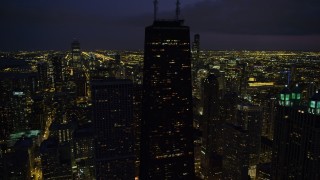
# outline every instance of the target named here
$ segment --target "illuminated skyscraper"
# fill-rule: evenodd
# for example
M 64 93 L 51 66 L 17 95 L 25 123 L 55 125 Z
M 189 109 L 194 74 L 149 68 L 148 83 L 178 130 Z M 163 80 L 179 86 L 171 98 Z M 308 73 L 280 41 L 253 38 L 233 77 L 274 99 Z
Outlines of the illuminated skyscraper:
M 79 41 L 76 40 L 72 42 L 71 47 L 71 55 L 72 60 L 70 64 L 68 65 L 72 65 L 70 66 L 80 68 L 82 67 L 81 56 L 80 44 Z
M 91 81 L 92 90 L 93 114 L 93 121 L 95 136 L 95 156 L 96 178 L 99 179 L 134 179 L 135 160 L 134 151 L 133 116 L 133 85 L 130 80 L 122 79 L 107 79 L 105 80 L 95 80 Z
M 76 177 L 80 179 L 94 179 L 95 175 L 94 160 L 94 133 L 91 124 L 85 124 L 85 125 L 78 128 L 73 134 L 74 152 L 74 156 L 76 167 Z
M 38 82 L 38 86 L 40 90 L 45 90 L 43 89 L 47 88 L 48 82 L 48 64 L 44 62 L 41 62 L 37 63 L 37 70 Z
M 199 60 L 200 48 L 200 36 L 199 34 L 195 34 L 194 36 L 194 40 L 192 44 L 192 48 L 193 60 L 199 61 L 197 60 Z
M 308 107 L 301 106 L 296 104 L 295 101 L 302 99 L 301 92 L 291 91 L 287 88 L 280 93 L 279 99 L 279 103 L 276 109 L 275 127 L 273 148 L 272 171 L 272 179 L 320 179 L 320 163 L 319 159 L 320 155 L 320 140 L 319 142 L 320 134 L 319 135 L 320 128 L 320 93 L 318 92 L 310 99 Z
M 145 29 L 144 75 L 143 78 L 143 116 L 142 114 L 141 158 L 140 179 L 194 179 L 193 124 L 192 103 L 191 74 L 190 39 L 189 27 L 183 25 L 183 21 L 179 20 L 164 20 L 166 21 L 155 20 L 153 24 Z
M 65 71 L 63 59 L 64 61 L 64 59 L 62 54 L 53 54 L 55 55 L 51 55 L 49 58 L 51 61 L 53 69 L 53 82 L 55 89 L 61 91 L 62 85 L 63 81 L 64 83 Z

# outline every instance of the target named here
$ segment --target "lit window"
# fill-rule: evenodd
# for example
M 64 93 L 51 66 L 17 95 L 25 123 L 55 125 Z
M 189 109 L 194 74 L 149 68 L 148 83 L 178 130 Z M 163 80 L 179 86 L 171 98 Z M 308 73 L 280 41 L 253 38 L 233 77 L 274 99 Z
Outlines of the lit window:
M 290 100 L 290 94 L 286 94 L 286 100 Z
M 311 101 L 310 103 L 310 107 L 313 108 L 317 107 L 316 106 L 316 102 L 315 101 Z

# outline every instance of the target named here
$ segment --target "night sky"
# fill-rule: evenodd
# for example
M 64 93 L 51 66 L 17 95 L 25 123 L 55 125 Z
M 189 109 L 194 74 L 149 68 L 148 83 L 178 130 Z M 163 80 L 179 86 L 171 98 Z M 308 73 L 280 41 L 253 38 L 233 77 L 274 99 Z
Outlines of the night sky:
M 79 39 L 82 49 L 91 50 L 99 49 L 134 50 L 143 49 L 144 37 L 144 28 L 153 22 L 153 0 L 1 0 L 0 5 L 0 51 L 33 50 L 68 50 L 73 39 Z M 191 35 L 197 33 L 201 34 L 201 48 L 215 50 L 320 50 L 320 0 L 181 0 L 182 6 L 181 15 L 187 25 L 191 28 Z M 159 0 L 159 17 L 165 19 L 175 18 L 175 0 Z

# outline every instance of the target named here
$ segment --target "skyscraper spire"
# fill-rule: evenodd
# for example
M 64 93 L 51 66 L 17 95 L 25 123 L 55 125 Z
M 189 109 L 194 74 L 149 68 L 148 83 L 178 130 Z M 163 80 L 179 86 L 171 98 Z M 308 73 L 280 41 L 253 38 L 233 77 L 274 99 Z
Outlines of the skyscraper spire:
M 154 0 L 154 20 L 157 20 L 157 16 L 158 6 L 158 0 Z
M 176 20 L 179 20 L 180 12 L 180 1 L 178 0 L 176 2 Z

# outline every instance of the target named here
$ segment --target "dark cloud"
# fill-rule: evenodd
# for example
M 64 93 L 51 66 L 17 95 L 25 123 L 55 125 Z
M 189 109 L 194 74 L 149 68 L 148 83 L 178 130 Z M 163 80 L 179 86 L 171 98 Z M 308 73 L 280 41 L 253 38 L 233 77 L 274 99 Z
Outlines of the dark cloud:
M 152 5 L 152 0 L 139 0 L 139 2 L 130 0 L 82 0 L 57 0 L 53 1 L 33 0 L 24 1 L 16 0 L 0 1 L 0 50 L 41 49 L 69 49 L 69 45 L 73 38 L 78 38 L 85 49 L 95 49 L 99 48 L 112 49 L 138 49 L 143 47 L 144 27 L 151 24 L 153 20 Z M 182 16 L 193 32 L 200 33 L 203 38 L 202 44 L 209 49 L 227 49 L 238 48 L 242 49 L 260 46 L 262 48 L 283 48 L 287 47 L 291 48 L 293 43 L 303 42 L 294 49 L 308 49 L 308 43 L 311 48 L 320 47 L 320 42 L 314 40 L 320 38 L 320 0 L 314 0 L 200 0 L 183 0 Z M 174 0 L 160 0 L 159 5 L 159 18 L 174 18 Z M 281 46 L 271 45 L 278 42 Z M 211 42 L 220 42 L 213 46 Z M 272 42 L 267 40 L 272 38 Z
M 206 0 L 184 9 L 184 16 L 188 23 L 196 30 L 224 33 L 239 34 L 268 35 L 307 35 L 320 34 L 320 1 L 310 0 L 242 0 Z

